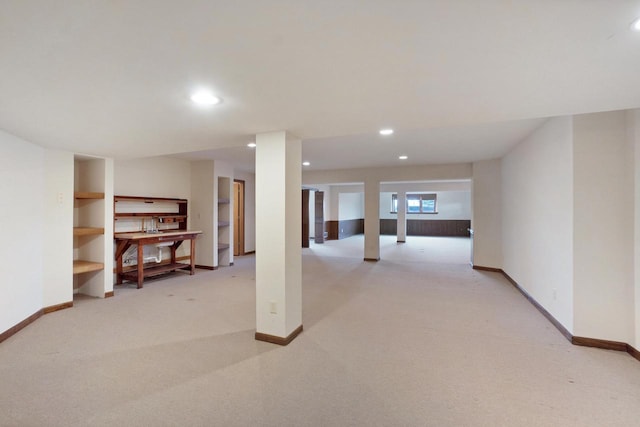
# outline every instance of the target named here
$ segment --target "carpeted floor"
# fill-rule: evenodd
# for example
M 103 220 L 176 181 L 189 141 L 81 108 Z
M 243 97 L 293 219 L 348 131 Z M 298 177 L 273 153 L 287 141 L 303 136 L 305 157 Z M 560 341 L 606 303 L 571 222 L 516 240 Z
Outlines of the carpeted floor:
M 73 308 L 46 315 L 0 345 L 0 425 L 5 426 L 349 426 L 638 426 L 640 421 L 640 363 L 625 353 L 572 346 L 500 275 L 472 270 L 468 264 L 468 239 L 411 238 L 400 246 L 391 237 L 381 239 L 381 262 L 363 262 L 361 236 L 303 249 L 303 306 L 304 332 L 285 348 L 254 340 L 255 316 L 254 257 L 236 257 L 236 266 L 215 271 L 198 270 L 195 276 L 179 274 L 147 282 L 141 291 L 132 286 L 116 287 L 116 297 L 105 300 L 78 298 Z

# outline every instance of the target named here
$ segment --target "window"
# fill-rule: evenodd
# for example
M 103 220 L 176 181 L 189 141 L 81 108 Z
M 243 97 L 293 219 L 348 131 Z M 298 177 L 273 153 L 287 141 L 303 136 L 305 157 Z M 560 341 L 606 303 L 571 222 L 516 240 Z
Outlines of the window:
M 406 212 L 410 214 L 437 214 L 437 195 L 434 193 L 425 194 L 406 194 Z M 397 213 L 398 204 L 397 201 L 397 194 L 393 194 L 391 204 L 391 213 Z

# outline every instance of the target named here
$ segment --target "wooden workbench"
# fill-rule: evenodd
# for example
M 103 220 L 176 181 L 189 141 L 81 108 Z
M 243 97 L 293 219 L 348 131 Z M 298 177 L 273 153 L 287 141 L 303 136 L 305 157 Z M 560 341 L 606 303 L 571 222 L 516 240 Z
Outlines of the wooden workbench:
M 116 233 L 114 237 L 116 241 L 116 249 L 115 253 L 116 263 L 116 283 L 121 284 L 124 279 L 137 282 L 137 288 L 143 288 L 144 277 L 149 277 L 172 271 L 186 269 L 190 269 L 190 275 L 195 274 L 195 239 L 202 231 L 181 230 L 156 232 L 154 233 L 137 232 L 131 233 Z M 171 258 L 170 263 L 151 267 L 144 268 L 144 263 L 143 246 L 167 242 L 174 242 L 169 246 L 171 253 Z M 138 262 L 136 271 L 123 272 L 123 255 L 128 248 L 133 245 L 137 245 L 137 256 Z M 176 263 L 176 249 L 186 240 L 190 240 L 191 244 L 190 251 L 190 264 Z

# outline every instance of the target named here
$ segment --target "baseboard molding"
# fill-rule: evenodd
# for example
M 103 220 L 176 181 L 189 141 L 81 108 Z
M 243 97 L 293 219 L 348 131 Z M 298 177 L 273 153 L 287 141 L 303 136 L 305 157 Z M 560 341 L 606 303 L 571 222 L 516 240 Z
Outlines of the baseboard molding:
M 547 318 L 570 343 L 574 345 L 626 352 L 640 362 L 640 352 L 628 343 L 585 337 L 574 336 L 552 315 L 543 307 L 525 290 L 512 278 L 503 270 L 494 268 L 473 266 L 474 269 L 499 272 L 543 315 Z
M 201 265 L 196 264 L 195 267 L 195 268 L 200 269 L 210 270 L 212 271 L 217 269 L 217 267 Z
M 114 291 L 109 291 L 111 292 L 105 292 L 105 298 L 115 297 L 114 296 Z
M 42 308 L 36 312 L 25 319 L 16 325 L 10 328 L 4 332 L 0 334 L 0 343 L 9 338 L 33 322 L 39 318 L 44 314 L 44 310 Z
M 303 330 L 303 325 L 301 325 L 297 328 L 290 334 L 286 337 L 280 337 L 272 335 L 256 332 L 255 335 L 255 340 L 268 342 L 271 343 L 283 346 L 287 345 L 300 334 Z
M 472 268 L 475 270 L 488 271 L 492 272 L 496 272 L 504 274 L 504 272 L 499 268 L 488 267 L 476 265 L 472 265 Z
M 627 352 L 633 357 L 637 360 L 640 361 L 640 351 L 639 351 L 632 346 L 628 344 L 627 345 Z
M 73 301 L 63 303 L 46 307 L 43 308 L 43 314 L 47 314 L 64 309 L 73 307 Z
M 585 337 L 573 336 L 571 340 L 572 344 L 580 346 L 592 347 L 610 350 L 621 351 L 627 352 L 627 344 L 622 342 L 590 338 Z
M 524 297 L 545 317 L 551 322 L 566 339 L 573 343 L 573 335 L 552 315 L 541 305 L 523 288 L 512 278 L 505 272 L 501 268 L 500 271 L 503 275 Z
M 381 259 L 379 258 L 364 258 L 364 261 L 369 262 L 377 262 Z

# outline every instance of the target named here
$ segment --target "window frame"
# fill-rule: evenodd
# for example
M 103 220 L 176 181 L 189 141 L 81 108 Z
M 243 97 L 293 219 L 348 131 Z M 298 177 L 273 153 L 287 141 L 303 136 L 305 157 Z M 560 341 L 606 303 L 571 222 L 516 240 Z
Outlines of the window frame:
M 414 215 L 417 214 L 424 214 L 429 215 L 438 214 L 437 193 L 410 193 L 406 194 L 405 201 L 405 210 L 406 214 Z M 391 200 L 391 214 L 397 214 L 397 193 L 393 193 Z M 410 199 L 413 200 L 418 200 L 419 212 L 410 212 L 409 209 L 408 203 Z M 423 201 L 429 201 L 433 199 L 433 211 L 423 211 L 424 205 Z

